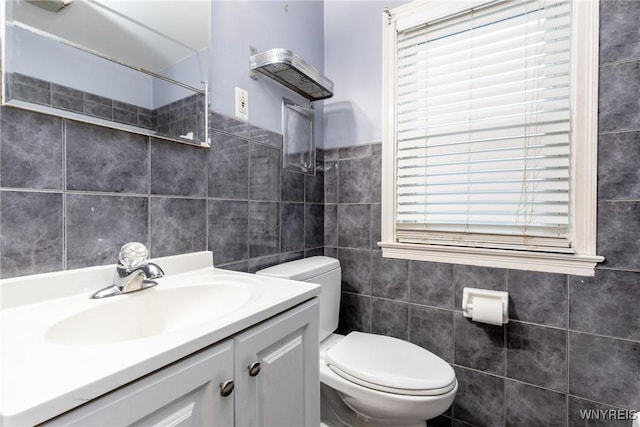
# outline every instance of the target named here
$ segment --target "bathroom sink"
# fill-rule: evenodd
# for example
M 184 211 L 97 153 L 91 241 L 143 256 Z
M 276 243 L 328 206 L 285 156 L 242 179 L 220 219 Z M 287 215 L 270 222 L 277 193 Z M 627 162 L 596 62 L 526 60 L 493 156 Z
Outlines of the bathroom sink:
M 117 265 L 96 266 L 24 276 L 0 280 L 0 425 L 38 425 L 91 400 L 124 386 L 196 353 L 198 369 L 208 370 L 209 362 L 227 366 L 234 354 L 226 350 L 210 359 L 197 352 L 219 342 L 223 350 L 232 345 L 228 340 L 240 333 L 318 296 L 319 285 L 215 268 L 211 251 L 203 251 L 157 258 L 148 260 L 162 268 L 165 277 L 155 279 L 159 285 L 147 289 L 99 299 L 90 299 L 91 294 L 112 284 Z
M 45 339 L 52 343 L 73 345 L 104 344 L 146 338 L 181 330 L 210 322 L 223 316 L 248 303 L 259 291 L 259 282 L 233 276 L 220 276 L 180 286 L 165 286 L 161 284 L 153 288 L 99 300 L 88 300 L 94 306 L 66 317 L 51 326 L 45 333 Z

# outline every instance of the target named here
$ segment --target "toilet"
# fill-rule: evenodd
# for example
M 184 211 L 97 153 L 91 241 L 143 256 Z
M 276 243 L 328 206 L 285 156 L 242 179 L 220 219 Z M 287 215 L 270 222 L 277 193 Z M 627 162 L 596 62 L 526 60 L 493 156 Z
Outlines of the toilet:
M 453 368 L 445 361 L 422 347 L 397 338 L 361 332 L 352 332 L 345 336 L 334 333 L 338 326 L 341 286 L 341 269 L 338 259 L 321 256 L 316 256 L 280 264 L 259 271 L 255 274 L 314 283 L 321 285 L 320 304 L 320 355 L 321 415 L 323 426 L 375 427 L 390 426 L 425 427 L 427 420 L 442 415 L 453 402 L 458 386 Z

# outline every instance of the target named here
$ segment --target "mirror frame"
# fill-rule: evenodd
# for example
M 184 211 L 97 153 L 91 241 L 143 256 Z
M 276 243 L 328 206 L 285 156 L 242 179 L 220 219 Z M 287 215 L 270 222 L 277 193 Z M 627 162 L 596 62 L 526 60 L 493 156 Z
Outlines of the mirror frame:
M 6 66 L 8 48 L 6 34 L 7 6 L 7 0 L 0 0 L 0 106 L 23 109 L 33 111 L 82 122 L 130 132 L 165 140 L 206 148 L 210 148 L 209 125 L 210 103 L 208 80 L 201 80 L 203 88 L 197 88 L 146 69 L 129 64 L 121 60 L 114 58 L 65 39 L 35 29 L 36 33 L 55 41 L 126 68 L 145 74 L 163 81 L 191 91 L 196 95 L 204 95 L 204 140 L 200 141 L 186 138 L 179 138 L 158 134 L 152 130 L 127 124 L 62 109 L 15 99 L 9 99 L 7 92 L 8 78 Z M 207 74 L 210 70 L 211 58 L 211 51 L 209 47 L 207 57 Z

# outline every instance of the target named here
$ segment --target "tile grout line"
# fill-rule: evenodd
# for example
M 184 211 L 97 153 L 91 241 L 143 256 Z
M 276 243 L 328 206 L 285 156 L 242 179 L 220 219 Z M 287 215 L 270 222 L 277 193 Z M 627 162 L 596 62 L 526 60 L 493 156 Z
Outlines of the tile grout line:
M 66 213 L 67 207 L 67 192 L 66 153 L 67 148 L 66 139 L 67 134 L 66 131 L 66 126 L 67 120 L 62 118 L 61 123 L 61 162 L 62 172 L 61 176 L 62 192 L 62 234 L 62 269 L 67 270 L 68 263 L 67 260 L 68 256 L 67 227 L 67 217 Z

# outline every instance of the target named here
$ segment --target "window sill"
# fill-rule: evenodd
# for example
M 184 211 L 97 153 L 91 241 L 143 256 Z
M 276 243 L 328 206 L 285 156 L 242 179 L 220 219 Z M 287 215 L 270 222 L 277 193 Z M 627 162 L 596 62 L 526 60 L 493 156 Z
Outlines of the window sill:
M 521 251 L 448 246 L 390 243 L 379 242 L 384 257 L 413 260 L 501 268 L 576 275 L 583 276 L 593 276 L 596 263 L 603 261 L 605 257 L 593 255 L 584 255 Z

